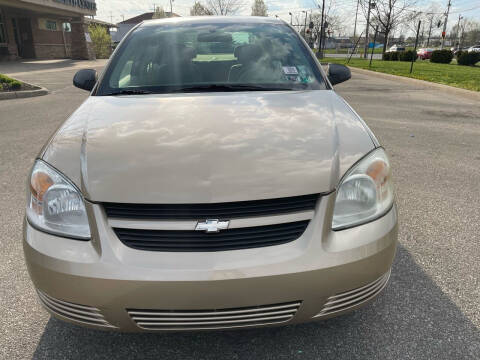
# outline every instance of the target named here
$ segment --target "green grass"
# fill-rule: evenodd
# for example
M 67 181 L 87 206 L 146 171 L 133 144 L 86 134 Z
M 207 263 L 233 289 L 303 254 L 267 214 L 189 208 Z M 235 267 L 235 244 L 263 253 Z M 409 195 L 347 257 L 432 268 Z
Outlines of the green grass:
M 349 49 L 326 49 L 325 52 L 327 54 L 347 54 L 349 53 Z M 374 54 L 381 54 L 383 51 L 383 49 L 381 48 L 375 48 L 374 50 Z M 363 45 L 358 47 L 357 48 L 355 53 L 362 53 L 363 55 L 363 49 L 364 51 Z M 413 50 L 413 47 L 406 47 L 406 50 Z M 372 48 L 368 49 L 368 54 L 371 54 L 371 49 Z M 386 48 L 389 49 L 390 47 Z
M 448 64 L 444 64 L 432 63 L 428 61 L 418 61 L 414 63 L 413 72 L 412 74 L 409 73 L 410 69 L 410 62 L 393 61 L 373 60 L 371 68 L 369 65 L 369 60 L 351 58 L 349 66 L 385 73 L 419 79 L 475 91 L 480 91 L 480 62 L 473 66 L 461 66 L 454 63 Z M 333 63 L 346 64 L 347 59 L 331 58 L 326 58 L 325 60 Z

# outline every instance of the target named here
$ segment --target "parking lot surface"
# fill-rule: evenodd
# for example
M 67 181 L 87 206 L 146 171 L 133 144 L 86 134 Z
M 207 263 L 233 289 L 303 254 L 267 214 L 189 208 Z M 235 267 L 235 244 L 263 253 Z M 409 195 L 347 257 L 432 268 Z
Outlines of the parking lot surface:
M 76 70 L 85 67 L 103 68 L 104 62 L 83 62 L 61 61 L 56 63 L 38 62 L 23 64 L 0 64 L 0 72 L 47 87 L 52 93 L 44 97 L 0 101 L 0 359 L 326 359 L 480 359 L 480 140 L 480 102 L 453 94 L 440 93 L 428 85 L 391 80 L 354 72 L 352 79 L 336 88 L 367 122 L 390 154 L 393 165 L 400 218 L 399 246 L 390 283 L 378 299 L 363 309 L 335 319 L 295 326 L 236 331 L 156 334 L 123 334 L 88 330 L 53 319 L 39 306 L 23 260 L 21 231 L 24 211 L 26 178 L 33 160 L 42 146 L 52 133 L 87 96 L 86 92 L 73 88 L 71 80 Z

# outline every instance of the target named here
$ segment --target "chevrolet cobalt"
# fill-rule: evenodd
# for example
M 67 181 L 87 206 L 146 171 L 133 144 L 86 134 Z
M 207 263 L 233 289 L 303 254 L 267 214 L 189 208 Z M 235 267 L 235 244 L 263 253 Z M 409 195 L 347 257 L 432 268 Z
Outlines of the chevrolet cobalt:
M 297 323 L 333 317 L 355 309 L 373 300 L 388 282 L 397 242 L 397 216 L 389 158 L 367 125 L 331 87 L 351 77 L 349 69 L 340 65 L 331 65 L 325 72 L 299 34 L 281 20 L 258 17 L 200 17 L 147 21 L 132 29 L 118 46 L 101 75 L 90 69 L 79 70 L 74 79 L 75 86 L 90 91 L 90 96 L 53 135 L 40 152 L 29 175 L 23 245 L 28 269 L 42 305 L 54 316 L 79 325 L 123 331 L 169 331 L 244 328 Z

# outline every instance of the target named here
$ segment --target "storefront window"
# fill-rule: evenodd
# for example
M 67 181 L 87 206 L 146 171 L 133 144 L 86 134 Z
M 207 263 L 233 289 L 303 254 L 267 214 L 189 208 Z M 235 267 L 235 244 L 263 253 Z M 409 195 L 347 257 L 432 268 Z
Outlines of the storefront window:
M 4 19 L 1 9 L 0 11 L 0 44 L 4 44 L 7 43 L 6 32 L 6 28 Z
M 55 21 L 50 20 L 46 20 L 45 27 L 46 25 L 46 29 L 54 31 L 58 30 L 57 29 L 57 22 Z

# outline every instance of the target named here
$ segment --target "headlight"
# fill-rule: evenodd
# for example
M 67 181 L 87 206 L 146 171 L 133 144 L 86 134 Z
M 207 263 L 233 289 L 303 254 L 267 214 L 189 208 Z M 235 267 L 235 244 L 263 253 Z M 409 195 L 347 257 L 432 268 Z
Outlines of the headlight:
M 390 210 L 393 204 L 394 196 L 390 164 L 387 156 L 384 150 L 380 148 L 373 151 L 348 171 L 341 181 L 338 187 L 334 211 L 332 226 L 332 230 L 339 230 L 371 221 L 383 215 Z
M 90 238 L 90 231 L 83 197 L 79 190 L 64 176 L 41 160 L 37 160 L 32 170 L 29 190 L 27 196 L 27 208 L 26 212 L 28 221 L 34 226 L 40 230 L 59 235 L 85 240 Z

